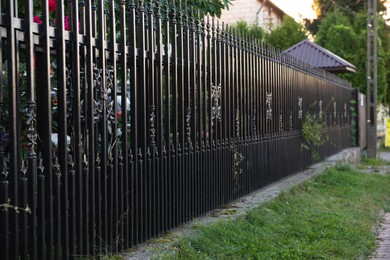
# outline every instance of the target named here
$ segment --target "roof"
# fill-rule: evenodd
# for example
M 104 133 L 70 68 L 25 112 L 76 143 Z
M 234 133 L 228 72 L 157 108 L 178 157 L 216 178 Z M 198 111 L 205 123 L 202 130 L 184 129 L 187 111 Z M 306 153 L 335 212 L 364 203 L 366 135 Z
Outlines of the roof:
M 326 49 L 314 43 L 307 39 L 306 39 L 284 51 L 285 54 L 288 54 L 311 65 L 325 70 L 331 72 L 351 72 L 355 73 L 357 68 L 352 64 Z

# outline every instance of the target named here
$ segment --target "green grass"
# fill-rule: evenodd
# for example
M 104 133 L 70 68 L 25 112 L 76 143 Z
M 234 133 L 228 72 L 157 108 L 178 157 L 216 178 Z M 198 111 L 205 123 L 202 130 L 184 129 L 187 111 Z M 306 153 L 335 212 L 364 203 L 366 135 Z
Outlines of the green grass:
M 178 259 L 354 259 L 367 258 L 376 247 L 376 241 L 373 230 L 379 219 L 379 213 L 381 209 L 390 211 L 390 176 L 364 174 L 352 169 L 348 166 L 344 165 L 330 168 L 316 178 L 294 187 L 290 191 L 283 193 L 276 199 L 264 204 L 233 221 L 222 220 L 208 226 L 198 225 L 192 234 L 182 238 L 177 246 L 170 251 L 161 253 L 157 258 Z
M 390 165 L 390 162 L 379 158 L 374 158 L 363 156 L 361 159 L 361 160 L 360 164 L 366 166 L 383 166 Z

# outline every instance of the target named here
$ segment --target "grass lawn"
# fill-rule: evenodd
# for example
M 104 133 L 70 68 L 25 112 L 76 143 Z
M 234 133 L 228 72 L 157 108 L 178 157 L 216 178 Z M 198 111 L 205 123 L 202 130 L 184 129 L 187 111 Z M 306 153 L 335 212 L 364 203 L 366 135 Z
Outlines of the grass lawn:
M 160 253 L 157 258 L 198 259 L 355 259 L 368 258 L 376 247 L 376 239 L 374 233 L 374 228 L 378 223 L 380 210 L 390 211 L 390 175 L 365 174 L 353 169 L 347 165 L 327 169 L 324 173 L 313 179 L 297 186 L 282 194 L 276 199 L 262 205 L 252 210 L 232 221 L 223 220 L 207 226 L 197 225 L 191 235 L 181 238 L 177 245 L 165 252 Z

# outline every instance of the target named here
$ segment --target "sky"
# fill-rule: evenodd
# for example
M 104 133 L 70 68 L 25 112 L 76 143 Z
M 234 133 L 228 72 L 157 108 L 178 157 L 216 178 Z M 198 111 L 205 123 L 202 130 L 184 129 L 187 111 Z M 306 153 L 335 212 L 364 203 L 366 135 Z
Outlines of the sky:
M 312 0 L 272 0 L 273 4 L 274 3 L 286 13 L 297 20 L 300 20 L 304 18 L 308 18 L 310 19 L 315 18 L 315 13 L 311 6 L 313 2 Z

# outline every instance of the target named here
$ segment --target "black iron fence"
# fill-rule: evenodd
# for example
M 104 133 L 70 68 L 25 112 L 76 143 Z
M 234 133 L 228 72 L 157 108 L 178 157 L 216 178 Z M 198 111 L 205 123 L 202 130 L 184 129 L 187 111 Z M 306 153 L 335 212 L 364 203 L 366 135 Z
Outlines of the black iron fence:
M 325 121 L 324 138 L 329 137 L 329 142 L 316 148 L 322 158 L 351 145 L 350 111 L 351 89 L 344 81 L 285 56 L 277 50 L 239 33 L 211 18 L 197 19 L 196 10 L 185 6 L 178 7 L 164 1 L 159 2 L 99 0 L 85 1 L 58 1 L 54 7 L 42 0 L 43 9 L 37 9 L 32 1 L 0 1 L 0 83 L 0 205 L 0 259 L 38 259 L 69 258 L 82 255 L 96 255 L 108 248 L 115 252 L 134 245 L 306 167 L 312 162 L 309 150 L 303 149 L 302 127 L 308 114 L 320 116 Z

